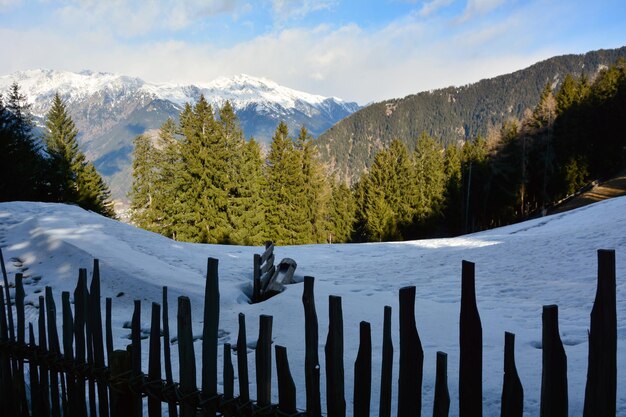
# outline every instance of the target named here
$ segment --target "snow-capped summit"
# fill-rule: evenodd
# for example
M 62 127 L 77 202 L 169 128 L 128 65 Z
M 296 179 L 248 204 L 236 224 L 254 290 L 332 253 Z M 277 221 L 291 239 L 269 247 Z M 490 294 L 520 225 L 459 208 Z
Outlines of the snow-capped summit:
M 75 72 L 40 69 L 33 69 L 0 76 L 0 92 L 4 97 L 12 84 L 16 81 L 31 107 L 36 123 L 42 125 L 54 95 L 57 91 L 66 104 L 80 132 L 79 140 L 83 149 L 99 170 L 110 181 L 113 197 L 124 199 L 129 188 L 132 141 L 139 134 L 156 129 L 169 117 L 176 119 L 185 102 L 195 103 L 202 94 L 214 108 L 220 108 L 228 99 L 238 115 L 246 137 L 254 137 L 257 141 L 269 143 L 279 121 L 285 121 L 294 134 L 302 125 L 306 127 L 315 137 L 346 116 L 360 108 L 356 103 L 344 101 L 335 97 L 325 97 L 288 88 L 268 79 L 243 74 L 230 77 L 221 77 L 207 83 L 188 84 L 162 83 L 150 83 L 136 77 L 86 70 Z

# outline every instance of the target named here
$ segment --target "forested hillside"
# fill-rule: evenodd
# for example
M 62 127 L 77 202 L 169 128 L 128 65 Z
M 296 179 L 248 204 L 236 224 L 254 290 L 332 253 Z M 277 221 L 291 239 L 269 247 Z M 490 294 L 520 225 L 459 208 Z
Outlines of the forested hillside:
M 582 55 L 567 55 L 556 57 L 540 62 L 520 71 L 460 87 L 451 87 L 372 104 L 345 118 L 319 137 L 318 145 L 322 159 L 342 178 L 354 182 L 365 169 L 370 167 L 377 152 L 390 144 L 393 139 L 400 139 L 411 151 L 420 134 L 425 133 L 442 141 L 446 144 L 487 135 L 489 128 L 499 129 L 500 125 L 511 118 L 521 119 L 526 109 L 531 109 L 537 104 L 544 86 L 549 82 L 554 89 L 559 87 L 567 74 L 578 76 L 584 74 L 591 79 L 599 70 L 612 64 L 620 57 L 626 57 L 626 46 L 618 49 L 593 51 Z

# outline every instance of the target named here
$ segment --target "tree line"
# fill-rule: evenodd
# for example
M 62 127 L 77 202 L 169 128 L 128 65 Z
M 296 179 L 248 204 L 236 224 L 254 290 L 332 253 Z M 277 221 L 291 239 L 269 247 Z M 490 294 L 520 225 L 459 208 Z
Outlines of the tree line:
M 258 245 L 269 239 L 279 244 L 381 241 L 455 235 L 499 226 L 545 214 L 554 202 L 572 193 L 593 179 L 609 178 L 625 167 L 626 131 L 622 120 L 626 110 L 626 64 L 623 60 L 603 70 L 594 78 L 566 76 L 557 91 L 552 84 L 546 85 L 536 106 L 527 110 L 521 119 L 513 118 L 473 140 L 443 145 L 447 141 L 423 133 L 409 146 L 399 139 L 375 153 L 373 165 L 351 187 L 337 180 L 320 160 L 315 142 L 303 127 L 294 139 L 282 121 L 277 127 L 266 155 L 255 140 L 246 141 L 230 102 L 215 112 L 202 96 L 195 106 L 187 104 L 177 123 L 169 119 L 161 128 L 157 139 L 142 134 L 135 141 L 131 198 L 132 221 L 139 226 L 179 240 L 198 242 Z
M 108 187 L 93 165 L 79 149 L 77 141 L 78 131 L 67 111 L 66 105 L 57 93 L 54 97 L 43 128 L 43 137 L 37 134 L 28 103 L 15 82 L 11 87 L 6 99 L 0 94 L 0 201 L 37 201 L 71 203 L 110 217 L 115 217 Z
M 328 177 L 318 158 L 312 138 L 304 127 L 295 139 L 291 136 L 286 124 L 281 122 L 275 131 L 269 151 L 264 155 L 259 144 L 253 139 L 246 141 L 232 106 L 229 102 L 215 111 L 202 95 L 195 105 L 187 104 L 181 113 L 178 124 L 170 119 L 163 124 L 156 138 L 141 134 L 134 140 L 133 169 L 133 182 L 130 195 L 132 220 L 138 226 L 178 240 L 195 242 L 258 245 L 269 239 L 279 244 L 297 244 L 347 240 L 351 225 L 344 218 L 352 209 L 340 206 L 350 193 L 347 187 L 338 185 Z

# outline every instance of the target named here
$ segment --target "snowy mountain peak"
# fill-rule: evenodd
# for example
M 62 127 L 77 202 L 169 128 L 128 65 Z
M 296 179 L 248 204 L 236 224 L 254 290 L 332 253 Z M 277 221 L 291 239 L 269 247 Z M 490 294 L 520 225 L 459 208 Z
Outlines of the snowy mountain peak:
M 12 83 L 17 81 L 36 115 L 42 115 L 48 110 L 50 98 L 57 92 L 69 103 L 85 99 L 95 94 L 111 98 L 115 101 L 129 97 L 147 97 L 169 101 L 180 107 L 187 102 L 195 102 L 202 94 L 212 104 L 220 106 L 227 100 L 231 101 L 236 110 L 242 110 L 251 105 L 258 105 L 276 110 L 279 106 L 282 111 L 296 109 L 301 111 L 308 106 L 324 112 L 325 103 L 331 101 L 351 113 L 359 107 L 354 103 L 348 103 L 336 98 L 329 98 L 299 91 L 282 86 L 271 80 L 243 74 L 230 77 L 220 77 L 208 83 L 193 85 L 187 85 L 171 83 L 149 83 L 139 78 L 104 72 L 96 72 L 89 70 L 78 72 L 61 71 L 45 69 L 34 69 L 14 73 L 10 75 L 0 76 L 0 92 L 6 92 Z

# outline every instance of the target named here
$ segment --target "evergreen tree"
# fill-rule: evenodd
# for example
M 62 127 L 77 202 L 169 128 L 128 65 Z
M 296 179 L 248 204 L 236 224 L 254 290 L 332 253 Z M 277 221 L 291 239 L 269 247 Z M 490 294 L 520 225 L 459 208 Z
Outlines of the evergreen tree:
M 77 178 L 78 174 L 83 168 L 85 164 L 84 154 L 79 150 L 78 143 L 76 139 L 78 132 L 73 121 L 67 112 L 66 107 L 57 92 L 53 98 L 51 107 L 47 115 L 45 126 L 44 140 L 50 161 L 50 177 L 53 193 L 52 200 L 63 202 L 76 202 L 78 198 L 78 189 Z
M 414 222 L 426 222 L 436 218 L 440 217 L 443 211 L 446 186 L 444 151 L 443 147 L 433 138 L 424 133 L 418 138 L 414 153 L 415 173 L 416 188 L 418 197 L 416 202 Z
M 355 196 L 345 183 L 341 182 L 340 183 L 334 182 L 332 186 L 329 212 L 328 219 L 330 234 L 328 241 L 331 243 L 336 243 L 349 242 L 353 233 L 356 219 L 356 207 Z
M 152 144 L 150 137 L 144 134 L 136 137 L 133 142 L 134 146 L 133 154 L 132 173 L 133 180 L 129 196 L 131 200 L 131 220 L 139 227 L 153 231 L 158 231 L 158 227 L 155 224 L 154 204 L 156 203 L 155 198 L 155 192 L 157 171 L 160 167 L 156 166 L 156 151 Z
M 181 130 L 184 140 L 180 150 L 185 169 L 182 180 L 185 184 L 185 188 L 182 192 L 184 201 L 188 209 L 180 215 L 182 221 L 177 223 L 177 235 L 182 240 L 209 243 L 217 243 L 226 241 L 230 233 L 230 229 L 227 214 L 229 180 L 228 179 L 228 163 L 232 158 L 226 153 L 225 139 L 215 118 L 211 107 L 202 95 L 191 112 L 187 106 L 181 117 Z
M 255 246 L 261 245 L 266 241 L 265 206 L 261 193 L 264 186 L 263 169 L 263 161 L 259 144 L 253 139 L 242 145 L 240 154 L 241 158 L 237 164 L 237 174 L 235 178 L 229 205 L 229 219 L 233 229 L 230 238 L 230 243 Z
M 313 140 L 304 125 L 300 130 L 296 145 L 296 150 L 300 153 L 303 188 L 303 199 L 302 204 L 307 218 L 305 235 L 308 242 L 314 242 L 319 243 L 329 241 L 330 225 L 328 222 L 329 210 L 329 201 L 331 197 L 331 190 L 327 179 L 324 173 L 324 168 L 319 160 L 317 149 Z
M 48 186 L 45 179 L 47 167 L 39 146 L 35 141 L 32 132 L 33 126 L 28 105 L 25 97 L 21 92 L 18 84 L 14 83 L 10 88 L 9 94 L 5 103 L 0 95 L 0 201 L 21 200 L 48 200 Z
M 266 204 L 266 221 L 268 228 L 268 237 L 277 244 L 298 244 L 307 243 L 310 235 L 310 226 L 307 221 L 307 211 L 305 207 L 304 188 L 304 180 L 300 155 L 294 146 L 293 140 L 289 136 L 287 125 L 283 122 L 280 122 L 275 132 L 267 159 L 266 174 L 267 183 Z
M 114 218 L 114 212 L 110 198 L 110 190 L 91 162 L 87 162 L 84 155 L 79 149 L 76 139 L 78 132 L 74 123 L 68 113 L 65 104 L 57 93 L 53 98 L 51 107 L 47 115 L 46 130 L 44 137 L 47 153 L 49 157 L 49 168 L 50 172 L 53 198 L 57 201 L 66 202 L 74 202 L 84 208 Z

